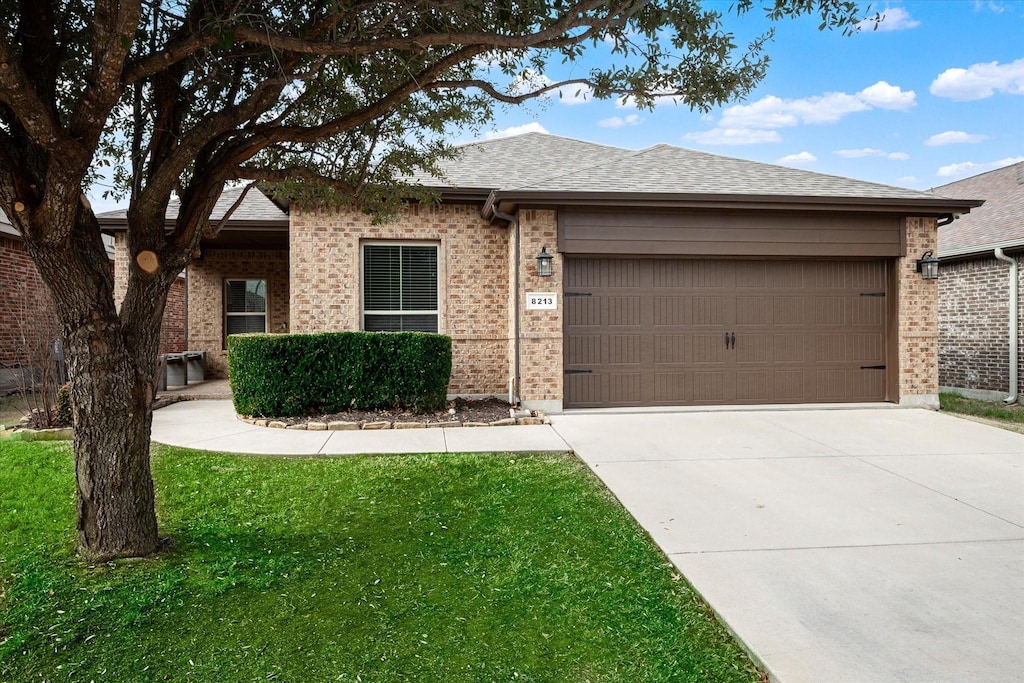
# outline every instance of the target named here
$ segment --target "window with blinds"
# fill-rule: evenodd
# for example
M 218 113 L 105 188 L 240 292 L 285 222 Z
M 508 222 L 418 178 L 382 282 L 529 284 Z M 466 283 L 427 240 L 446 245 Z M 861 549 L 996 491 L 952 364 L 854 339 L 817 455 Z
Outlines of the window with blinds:
M 259 332 L 266 332 L 267 290 L 267 280 L 225 280 L 225 337 L 232 334 Z
M 363 329 L 367 331 L 405 331 L 438 332 L 438 249 L 437 245 L 363 244 Z

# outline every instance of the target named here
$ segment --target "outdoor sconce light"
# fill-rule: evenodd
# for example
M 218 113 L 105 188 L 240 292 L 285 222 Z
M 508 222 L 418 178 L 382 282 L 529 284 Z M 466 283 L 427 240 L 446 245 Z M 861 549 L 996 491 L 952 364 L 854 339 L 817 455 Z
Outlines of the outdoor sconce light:
M 546 247 L 542 247 L 541 253 L 537 255 L 536 259 L 537 263 L 537 275 L 540 277 L 551 277 L 553 274 L 553 255 L 546 252 Z
M 933 252 L 929 250 L 923 254 L 921 258 L 916 261 L 916 271 L 922 274 L 923 279 L 928 280 L 934 280 L 938 279 L 939 259 L 933 256 Z

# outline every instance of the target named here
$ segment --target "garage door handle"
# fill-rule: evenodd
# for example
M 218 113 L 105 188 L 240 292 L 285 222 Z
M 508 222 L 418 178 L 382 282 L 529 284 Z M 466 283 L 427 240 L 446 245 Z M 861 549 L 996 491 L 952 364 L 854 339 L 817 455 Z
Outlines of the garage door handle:
M 886 369 L 886 365 L 866 365 L 864 366 L 860 366 L 860 369 Z
M 591 369 L 565 369 L 563 374 L 590 374 L 594 371 Z
M 729 348 L 735 349 L 735 333 L 731 333 L 727 332 L 725 335 L 725 349 L 731 349 Z

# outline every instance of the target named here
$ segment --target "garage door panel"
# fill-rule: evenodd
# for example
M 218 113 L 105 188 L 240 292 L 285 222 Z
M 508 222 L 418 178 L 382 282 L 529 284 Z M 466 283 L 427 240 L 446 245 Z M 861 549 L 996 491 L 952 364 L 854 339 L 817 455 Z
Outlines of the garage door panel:
M 613 396 L 615 401 L 625 405 L 643 405 L 642 386 L 642 376 L 640 372 L 630 373 L 612 372 L 607 375 L 606 401 L 610 401 Z
M 724 339 L 725 333 L 697 333 L 692 335 L 692 363 L 696 366 L 712 364 L 721 364 L 725 362 L 727 349 Z
M 867 326 L 876 327 L 884 325 L 886 311 L 884 297 L 868 296 L 860 296 L 850 300 L 850 324 L 858 326 Z
M 772 301 L 772 326 L 804 326 L 808 320 L 807 311 L 808 306 L 805 297 L 799 296 L 773 296 Z
M 692 337 L 688 334 L 657 334 L 653 336 L 654 346 L 654 365 L 687 364 L 692 362 Z
M 846 351 L 845 360 L 867 364 L 880 364 L 885 362 L 885 348 L 884 341 L 875 333 L 852 333 L 846 336 Z
M 694 400 L 691 388 L 692 381 L 690 372 L 682 371 L 678 372 L 654 372 L 654 403 L 662 405 L 680 405 L 690 403 Z
M 574 367 L 578 365 L 590 366 L 602 364 L 602 356 L 601 352 L 603 336 L 599 334 L 577 334 L 567 338 L 565 348 L 565 358 L 567 365 Z
M 639 365 L 642 361 L 642 336 L 637 334 L 629 335 L 614 334 L 607 337 L 608 343 L 607 365 Z
M 765 403 L 769 401 L 771 395 L 770 386 L 770 372 L 766 370 L 737 370 L 736 375 L 736 397 L 737 403 Z
M 692 324 L 692 298 L 688 296 L 660 296 L 656 295 L 653 299 L 654 320 L 653 324 L 657 327 L 686 326 Z
M 737 365 L 750 364 L 766 365 L 771 354 L 769 349 L 770 341 L 768 333 L 745 333 L 737 336 L 735 352 Z
M 771 335 L 771 354 L 769 360 L 769 364 L 806 364 L 808 360 L 807 348 L 808 344 L 806 332 L 793 332 L 791 333 L 776 333 Z
M 847 322 L 846 309 L 846 298 L 837 296 L 829 297 L 816 297 L 814 300 L 814 312 L 811 323 L 816 326 L 845 326 Z
M 752 403 L 783 403 L 884 400 L 886 389 L 886 264 L 882 262 L 660 259 L 656 258 L 569 258 L 566 262 L 566 370 L 566 403 L 569 407 Z M 862 365 L 883 370 L 862 370 Z
M 773 401 L 781 403 L 797 402 L 805 400 L 808 394 L 807 385 L 807 372 L 801 368 L 792 370 L 773 370 L 772 377 Z

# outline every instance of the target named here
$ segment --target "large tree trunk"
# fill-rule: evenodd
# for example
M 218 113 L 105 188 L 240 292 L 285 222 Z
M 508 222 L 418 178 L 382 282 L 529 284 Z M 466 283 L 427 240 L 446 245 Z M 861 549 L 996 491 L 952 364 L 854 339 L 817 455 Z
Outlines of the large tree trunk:
M 54 245 L 26 242 L 38 269 L 50 289 L 63 330 L 69 366 L 74 423 L 74 446 L 76 473 L 79 553 L 91 559 L 102 561 L 118 557 L 143 556 L 155 552 L 158 542 L 153 483 L 150 466 L 150 437 L 160 325 L 169 287 L 177 272 L 161 267 L 157 273 L 142 273 L 132 262 L 128 292 L 119 312 L 115 307 L 109 261 L 97 231 L 86 229 L 93 216 L 81 217 L 69 241 Z
M 69 332 L 67 341 L 71 366 L 77 494 L 77 525 L 79 548 L 83 555 L 100 560 L 126 556 L 144 556 L 153 552 L 157 545 L 157 526 L 154 503 L 154 490 L 149 461 L 152 392 L 150 373 L 141 372 L 120 339 L 120 327 L 115 319 Z

